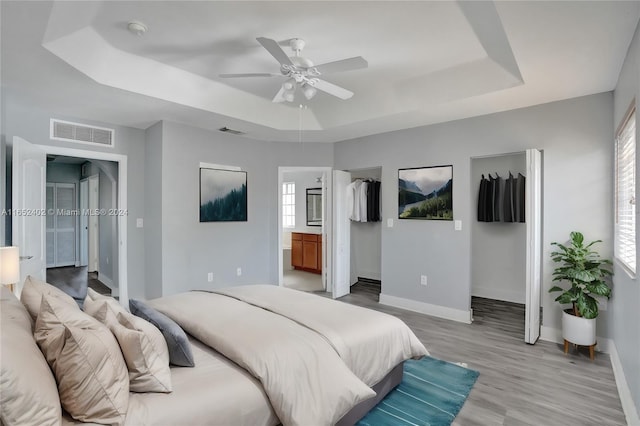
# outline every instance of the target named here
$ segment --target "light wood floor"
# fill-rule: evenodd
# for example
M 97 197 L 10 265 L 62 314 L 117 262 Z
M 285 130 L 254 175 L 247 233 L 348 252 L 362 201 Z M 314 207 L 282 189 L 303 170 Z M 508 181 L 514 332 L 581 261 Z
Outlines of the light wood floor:
M 609 356 L 598 352 L 595 361 L 590 361 L 586 351 L 564 355 L 562 345 L 540 341 L 534 345 L 524 344 L 524 311 L 521 305 L 505 303 L 476 298 L 472 302 L 475 323 L 469 325 L 419 314 L 378 304 L 378 297 L 375 293 L 356 284 L 352 289 L 352 293 L 338 300 L 395 315 L 405 321 L 434 357 L 453 362 L 466 362 L 469 367 L 480 372 L 478 380 L 454 424 L 460 426 L 522 425 L 541 426 L 604 426 L 625 425 L 625 418 L 618 395 Z

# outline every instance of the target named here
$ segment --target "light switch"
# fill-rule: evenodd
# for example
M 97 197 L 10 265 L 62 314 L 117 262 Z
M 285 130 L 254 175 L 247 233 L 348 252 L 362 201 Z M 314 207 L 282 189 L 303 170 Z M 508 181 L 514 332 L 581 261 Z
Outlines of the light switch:
M 387 227 L 391 228 L 392 226 L 393 228 L 393 218 L 388 218 L 387 221 Z
M 136 227 L 139 228 L 143 228 L 143 218 L 137 218 L 136 221 Z
M 462 229 L 462 221 L 460 220 L 455 220 L 454 223 L 454 229 L 457 231 L 461 231 Z

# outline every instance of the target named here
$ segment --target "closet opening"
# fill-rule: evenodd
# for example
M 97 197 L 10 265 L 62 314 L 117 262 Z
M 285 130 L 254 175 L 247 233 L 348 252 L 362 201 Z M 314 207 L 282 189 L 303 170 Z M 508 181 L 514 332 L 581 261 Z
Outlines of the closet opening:
M 360 195 L 359 203 L 349 204 L 350 226 L 350 275 L 351 293 L 361 293 L 374 297 L 377 302 L 381 291 L 381 251 L 382 243 L 381 239 L 382 231 L 381 192 L 382 167 L 374 167 L 364 169 L 350 170 L 351 178 L 351 189 L 354 197 Z M 357 204 L 361 211 L 354 215 L 353 206 Z
M 539 334 L 541 312 L 540 299 L 541 179 L 541 162 L 533 159 L 535 152 L 540 160 L 539 150 L 482 157 L 471 158 L 472 205 L 474 218 L 471 222 L 471 304 L 474 322 L 490 323 L 498 331 L 517 339 L 524 339 L 529 343 L 535 343 Z M 537 309 L 539 314 L 530 316 Z

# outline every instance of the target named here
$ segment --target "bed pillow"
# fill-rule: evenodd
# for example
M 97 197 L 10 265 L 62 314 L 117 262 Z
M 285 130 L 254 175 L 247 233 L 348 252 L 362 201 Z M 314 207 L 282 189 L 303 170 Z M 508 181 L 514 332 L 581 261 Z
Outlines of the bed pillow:
M 112 309 L 115 314 L 126 311 L 122 305 L 117 300 L 110 296 L 101 295 L 94 291 L 89 289 L 87 296 L 84 301 L 83 311 L 89 315 L 95 318 L 102 323 L 105 324 L 105 319 L 106 311 L 101 309 L 104 304 L 108 304 Z
M 43 281 L 36 279 L 30 275 L 26 278 L 20 299 L 27 309 L 34 323 L 40 310 L 42 297 L 44 293 L 49 296 L 58 298 L 63 303 L 79 311 L 78 305 L 73 298 L 61 290 Z
M 117 340 L 125 360 L 129 372 L 130 392 L 155 392 L 168 393 L 172 391 L 171 376 L 169 365 L 169 353 L 165 339 L 159 330 L 150 323 L 125 311 L 119 304 L 115 306 L 107 300 L 100 299 L 101 304 L 94 316 L 109 328 Z
M 73 309 L 59 298 L 43 295 L 40 312 L 36 321 L 35 338 L 57 380 L 59 397 L 63 407 L 74 419 L 84 422 L 91 422 L 115 425 L 123 425 L 127 411 L 129 396 L 129 380 L 126 365 L 116 339 L 107 327 L 77 308 Z
M 0 422 L 7 426 L 21 425 L 44 426 L 56 426 L 61 424 L 61 407 L 55 380 L 47 363 L 33 337 L 32 326 L 32 320 L 26 309 L 7 287 L 0 285 L 0 321 L 2 328 L 0 335 L 0 396 Z
M 168 317 L 138 300 L 130 299 L 130 309 L 133 314 L 149 322 L 158 328 L 164 337 L 167 343 L 171 364 L 179 366 L 191 367 L 195 366 L 190 344 L 186 335 L 180 326 Z

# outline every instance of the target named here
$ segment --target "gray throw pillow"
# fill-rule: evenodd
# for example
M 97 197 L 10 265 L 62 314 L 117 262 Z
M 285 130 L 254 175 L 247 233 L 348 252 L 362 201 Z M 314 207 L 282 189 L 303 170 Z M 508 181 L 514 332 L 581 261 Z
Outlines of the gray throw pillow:
M 166 340 L 169 352 L 170 363 L 177 366 L 191 367 L 195 366 L 190 344 L 186 334 L 178 324 L 165 315 L 152 308 L 139 300 L 132 299 L 129 301 L 131 313 L 149 322 L 158 328 Z

